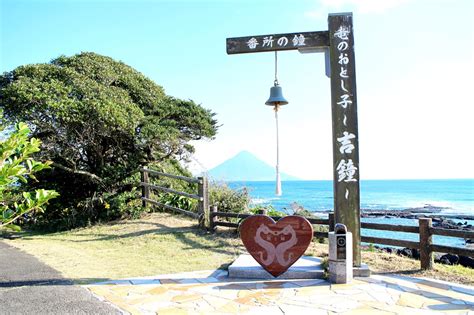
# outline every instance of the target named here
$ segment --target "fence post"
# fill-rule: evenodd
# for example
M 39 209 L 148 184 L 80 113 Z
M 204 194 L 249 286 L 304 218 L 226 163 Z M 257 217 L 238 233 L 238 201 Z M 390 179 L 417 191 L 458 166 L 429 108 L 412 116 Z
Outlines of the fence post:
M 432 227 L 432 218 L 419 218 L 419 222 L 420 256 L 421 270 L 428 270 L 433 269 L 433 253 L 431 249 L 432 241 L 432 236 L 430 232 L 430 228 Z
M 148 186 L 142 184 L 142 205 L 143 207 L 147 207 L 147 203 L 145 199 L 143 198 L 149 199 L 150 195 L 150 190 Z M 146 172 L 147 168 L 145 165 L 143 168 L 143 170 L 141 170 L 141 182 L 145 184 L 148 184 L 149 182 L 149 175 L 147 171 Z
M 209 230 L 210 232 L 214 232 L 216 228 L 215 223 L 216 217 L 211 214 L 218 212 L 218 207 L 216 205 L 212 205 L 214 206 L 211 206 L 211 211 L 209 211 Z
M 332 212 L 328 214 L 328 226 L 329 232 L 335 231 L 334 230 L 335 223 L 334 218 L 334 212 Z
M 209 213 L 210 211 L 209 207 L 208 186 L 208 181 L 206 176 L 202 176 L 204 177 L 198 177 L 199 182 L 198 185 L 198 194 L 200 198 L 198 204 L 198 213 L 200 217 L 199 220 L 199 226 L 202 228 L 208 228 L 210 227 L 210 223 L 209 219 L 210 217 Z

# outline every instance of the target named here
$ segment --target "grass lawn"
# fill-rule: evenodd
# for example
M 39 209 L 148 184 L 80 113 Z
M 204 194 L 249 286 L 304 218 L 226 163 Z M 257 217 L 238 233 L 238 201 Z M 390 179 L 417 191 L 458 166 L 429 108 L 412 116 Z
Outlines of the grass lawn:
M 198 270 L 214 269 L 232 261 L 242 250 L 235 238 L 220 233 L 217 237 L 198 229 L 194 220 L 162 213 L 153 213 L 141 219 L 135 220 L 127 220 L 68 231 L 49 234 L 27 234 L 19 239 L 7 241 L 11 245 L 30 253 L 54 268 L 62 272 L 65 277 L 70 278 L 79 283 L 86 283 L 100 279 L 117 279 L 129 277 Z
M 145 276 L 188 271 L 224 268 L 240 254 L 245 251 L 236 233 L 232 230 L 223 229 L 213 234 L 207 233 L 197 228 L 196 221 L 164 213 L 154 213 L 137 220 L 126 220 L 69 231 L 49 234 L 25 234 L 22 238 L 13 240 L 4 240 L 9 244 L 30 253 L 77 283 L 88 283 L 100 280 Z M 423 272 L 419 270 L 419 261 L 385 253 L 362 251 L 362 261 L 368 263 L 372 272 L 383 273 L 394 273 L 435 278 L 455 282 L 474 285 L 474 270 L 458 266 L 448 266 L 435 264 L 435 270 Z M 306 254 L 321 257 L 327 257 L 327 245 L 313 242 Z

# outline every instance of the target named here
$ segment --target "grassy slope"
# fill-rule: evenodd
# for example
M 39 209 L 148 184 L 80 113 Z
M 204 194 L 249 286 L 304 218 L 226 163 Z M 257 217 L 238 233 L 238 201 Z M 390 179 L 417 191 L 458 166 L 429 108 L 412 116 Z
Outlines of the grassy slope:
M 236 234 L 230 230 L 223 230 L 213 234 L 204 233 L 195 226 L 196 222 L 184 218 L 162 213 L 155 213 L 138 220 L 128 220 L 65 232 L 47 234 L 27 235 L 20 239 L 12 240 L 7 242 L 35 256 L 78 283 L 87 283 L 104 279 L 116 279 L 197 270 L 208 270 L 225 266 L 233 261 L 244 249 Z M 368 264 L 373 272 L 388 273 L 397 273 L 435 278 L 467 284 L 474 285 L 474 270 L 457 266 L 445 266 L 436 264 L 435 271 L 421 272 L 417 261 L 385 253 L 363 252 L 362 260 Z M 327 245 L 312 243 L 306 254 L 322 257 L 327 256 Z

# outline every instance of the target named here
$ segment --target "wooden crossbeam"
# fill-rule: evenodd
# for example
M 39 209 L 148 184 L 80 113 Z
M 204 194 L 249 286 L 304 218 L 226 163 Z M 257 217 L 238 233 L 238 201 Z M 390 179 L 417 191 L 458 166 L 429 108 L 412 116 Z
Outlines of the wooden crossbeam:
M 294 50 L 306 48 L 324 48 L 329 46 L 329 31 L 319 31 L 315 32 L 305 32 L 278 34 L 260 35 L 230 38 L 226 39 L 227 54 L 235 54 L 250 53 L 274 51 L 290 50 Z

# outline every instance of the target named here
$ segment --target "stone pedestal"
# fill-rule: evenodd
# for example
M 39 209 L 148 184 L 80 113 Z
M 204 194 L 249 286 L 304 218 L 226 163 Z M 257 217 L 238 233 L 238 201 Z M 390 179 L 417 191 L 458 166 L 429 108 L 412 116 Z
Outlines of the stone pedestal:
M 353 277 L 353 268 L 352 245 L 352 233 L 344 231 L 344 233 L 332 232 L 328 232 L 329 242 L 329 278 L 330 282 L 339 284 L 340 283 L 348 283 L 352 281 Z
M 370 277 L 370 270 L 367 264 L 363 263 L 362 262 L 360 267 L 353 267 L 353 276 L 356 277 Z
M 228 271 L 229 278 L 263 279 L 322 279 L 324 276 L 324 271 L 322 267 L 322 259 L 317 257 L 303 256 L 299 259 L 285 272 L 277 277 L 274 277 L 261 266 L 257 262 L 251 255 L 246 254 L 242 254 L 229 266 Z

